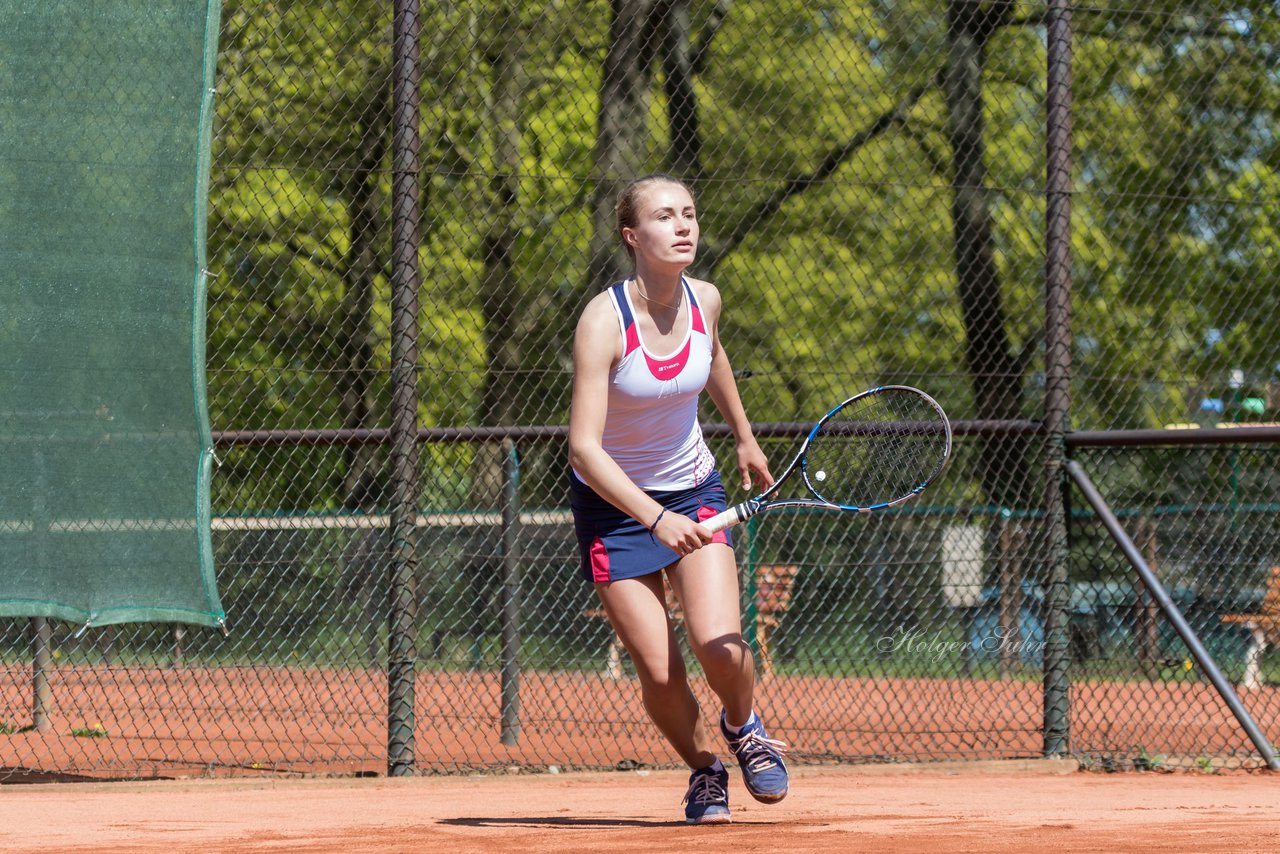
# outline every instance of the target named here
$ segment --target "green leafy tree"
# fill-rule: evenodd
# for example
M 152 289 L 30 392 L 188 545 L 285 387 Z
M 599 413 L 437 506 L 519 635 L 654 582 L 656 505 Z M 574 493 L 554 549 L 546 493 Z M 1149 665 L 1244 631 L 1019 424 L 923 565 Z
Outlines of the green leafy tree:
M 378 424 L 382 392 L 373 382 L 385 360 L 387 256 L 388 21 L 377 3 L 336 2 L 305 6 L 228 3 L 224 7 L 224 31 L 220 60 L 227 89 L 220 98 L 209 240 L 219 276 L 210 289 L 211 414 L 217 428 L 369 427 Z M 370 447 L 350 446 L 311 482 L 260 479 L 240 467 L 252 465 L 253 455 L 236 453 L 228 462 L 249 507 L 357 506 L 377 476 L 376 454 Z

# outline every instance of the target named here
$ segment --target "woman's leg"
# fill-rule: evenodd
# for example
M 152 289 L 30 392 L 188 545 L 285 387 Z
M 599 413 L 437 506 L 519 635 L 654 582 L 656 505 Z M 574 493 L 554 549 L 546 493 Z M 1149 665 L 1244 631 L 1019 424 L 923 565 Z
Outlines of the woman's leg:
M 768 736 L 763 723 L 753 710 L 754 680 L 754 657 L 742 637 L 737 570 L 732 550 L 725 544 L 710 544 L 682 559 L 670 576 L 683 611 L 686 631 L 695 654 L 703 666 L 709 685 L 725 705 L 720 729 L 741 770 L 746 787 L 753 797 L 764 803 L 776 803 L 785 797 L 789 788 L 789 777 L 781 755 L 787 745 Z
M 745 723 L 752 712 L 755 682 L 753 654 L 742 636 L 739 583 L 733 549 L 723 544 L 710 544 L 683 558 L 669 573 L 673 589 L 681 604 L 686 632 L 693 652 L 703 667 L 709 686 L 722 702 L 727 720 L 734 724 Z
M 685 762 L 693 769 L 704 768 L 715 761 L 716 755 L 710 748 L 711 742 L 697 702 L 688 684 L 686 668 L 666 609 L 661 572 L 656 572 L 642 577 L 595 584 L 596 591 L 620 640 L 633 660 L 641 685 L 643 701 L 649 716 Z

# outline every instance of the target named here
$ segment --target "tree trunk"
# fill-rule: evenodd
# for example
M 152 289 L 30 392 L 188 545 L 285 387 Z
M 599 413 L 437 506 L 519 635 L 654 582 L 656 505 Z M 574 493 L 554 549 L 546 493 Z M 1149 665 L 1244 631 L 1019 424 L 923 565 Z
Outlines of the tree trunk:
M 976 415 L 978 419 L 1011 420 L 1021 416 L 1021 367 L 1011 346 L 994 255 L 993 231 L 986 184 L 982 80 L 985 42 L 997 24 L 998 14 L 971 0 L 951 0 L 948 7 L 948 51 L 944 87 L 949 114 L 948 133 L 952 156 L 952 208 L 956 273 L 966 340 L 965 359 L 974 389 Z M 991 437 L 983 440 L 982 486 L 990 502 L 1003 506 L 1017 506 L 1021 491 L 1029 484 L 1025 441 L 1017 437 Z
M 349 245 L 344 264 L 344 290 L 341 307 L 336 387 L 340 389 L 339 408 L 342 427 L 349 429 L 373 427 L 375 402 L 371 383 L 376 332 L 371 328 L 376 276 L 382 265 L 377 252 L 381 222 L 377 184 L 388 144 L 388 101 L 384 76 L 376 71 L 368 79 L 358 120 L 357 161 L 340 185 L 350 213 Z M 385 551 L 379 548 L 382 531 L 355 531 L 344 555 L 345 587 L 360 603 L 365 619 L 366 655 L 375 662 L 380 645 L 378 588 L 385 571 Z M 377 447 L 370 445 L 344 446 L 343 507 L 373 514 L 386 503 L 386 477 L 379 468 Z
M 645 58 L 653 56 L 650 34 L 653 0 L 611 0 L 612 14 L 609 45 L 604 61 L 594 156 L 594 185 L 591 203 L 592 217 L 592 234 L 583 293 L 585 299 L 622 275 L 630 267 L 616 232 L 615 204 L 618 191 L 642 169 L 648 114 Z
M 662 5 L 660 21 L 662 61 L 670 139 L 667 161 L 672 172 L 683 179 L 694 182 L 701 176 L 701 139 L 696 94 L 694 90 L 694 70 L 690 45 L 690 18 L 687 0 L 670 0 Z
M 375 276 L 382 266 L 378 254 L 378 242 L 381 226 L 377 185 L 379 173 L 386 153 L 388 104 L 383 75 L 375 73 L 370 76 L 358 122 L 358 159 L 342 185 L 350 216 L 350 238 L 345 264 L 338 363 L 335 387 L 342 391 L 339 402 L 341 425 L 351 429 L 372 427 L 374 407 L 372 384 L 375 335 L 371 322 L 375 290 Z M 361 507 L 378 475 L 376 467 L 377 452 L 373 446 L 356 445 L 345 448 L 345 471 L 341 494 L 346 507 Z
M 488 361 L 481 398 L 479 420 L 485 426 L 514 426 L 522 409 L 519 377 L 522 335 L 517 327 L 523 310 L 522 297 L 515 285 L 514 255 L 519 229 L 519 198 L 521 99 L 526 83 L 525 56 L 526 34 L 520 29 L 495 33 L 489 59 L 493 77 L 489 122 L 494 136 L 494 168 L 487 191 L 486 232 L 482 245 L 484 269 L 480 290 L 484 323 L 483 334 Z M 478 447 L 473 467 L 472 505 L 493 508 L 501 500 L 503 455 L 500 441 Z M 518 9 L 508 9 L 502 17 L 509 21 L 518 20 Z

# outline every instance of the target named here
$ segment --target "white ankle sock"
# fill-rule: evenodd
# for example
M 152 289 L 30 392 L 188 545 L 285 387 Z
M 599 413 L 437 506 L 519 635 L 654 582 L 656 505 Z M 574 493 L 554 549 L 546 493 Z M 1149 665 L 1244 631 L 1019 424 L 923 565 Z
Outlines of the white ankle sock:
M 757 718 L 753 709 L 747 720 L 741 726 L 735 726 L 729 723 L 727 715 L 724 720 L 726 728 L 733 735 L 739 735 L 744 728 L 752 723 Z

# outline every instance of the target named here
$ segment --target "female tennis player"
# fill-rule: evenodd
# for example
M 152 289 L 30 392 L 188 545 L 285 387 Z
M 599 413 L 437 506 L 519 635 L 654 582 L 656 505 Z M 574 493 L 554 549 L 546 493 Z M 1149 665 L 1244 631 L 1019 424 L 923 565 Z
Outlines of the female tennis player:
M 729 361 L 717 336 L 722 300 L 715 285 L 683 276 L 696 255 L 699 227 L 692 191 L 675 177 L 657 174 L 636 179 L 625 188 L 616 204 L 618 232 L 633 262 L 633 274 L 590 300 L 576 328 L 570 439 L 570 495 L 585 580 L 592 582 L 613 627 L 635 665 L 647 713 L 692 771 L 685 799 L 685 820 L 692 824 L 729 823 L 728 772 L 714 750 L 665 606 L 662 575 L 664 569 L 679 601 L 690 646 L 723 706 L 718 725 L 753 797 L 764 803 L 778 803 L 789 791 L 782 742 L 770 739 L 754 707 L 754 659 L 742 636 L 737 573 L 729 531 L 713 534 L 699 523 L 726 508 L 725 491 L 698 422 L 698 398 L 705 387 L 736 439 L 737 469 L 744 489 L 774 481 L 744 411 Z

